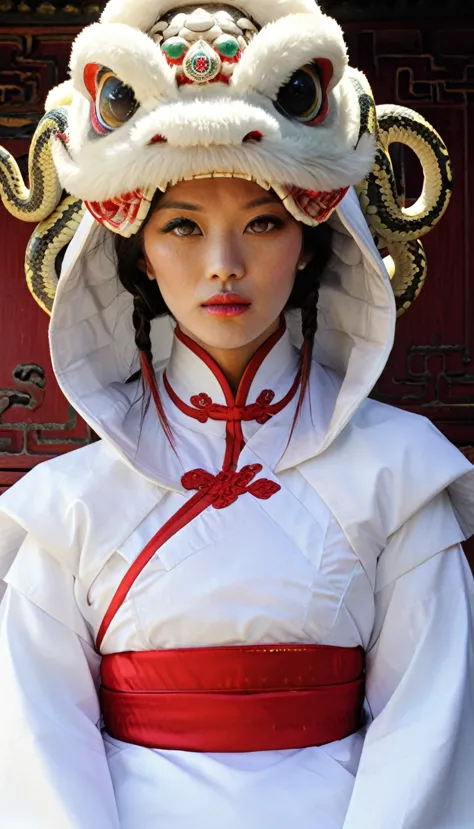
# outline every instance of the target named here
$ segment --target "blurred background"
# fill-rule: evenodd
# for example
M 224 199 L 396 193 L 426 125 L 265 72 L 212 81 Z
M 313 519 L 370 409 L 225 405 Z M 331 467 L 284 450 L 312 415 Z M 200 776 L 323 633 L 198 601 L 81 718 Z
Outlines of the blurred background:
M 382 0 L 375 2 L 327 2 L 321 5 L 344 26 L 352 64 L 366 72 L 378 103 L 396 103 L 418 110 L 439 130 L 448 146 L 454 164 L 455 188 L 451 206 L 438 227 L 425 240 L 429 266 L 428 281 L 419 299 L 399 321 L 395 349 L 374 395 L 379 399 L 430 417 L 449 439 L 474 459 L 474 158 L 474 4 L 459 0 Z M 36 463 L 87 443 L 93 437 L 62 396 L 54 380 L 48 354 L 46 317 L 29 295 L 23 273 L 24 250 L 32 227 L 14 220 L 0 204 L 0 491 L 8 487 Z M 29 141 L 42 112 L 47 91 L 66 78 L 71 42 L 83 26 L 98 19 L 103 3 L 17 0 L 0 0 L 0 143 L 17 158 L 26 176 Z M 406 205 L 414 203 L 421 191 L 421 170 L 412 152 L 397 145 L 391 148 Z M 468 552 L 474 564 L 474 544 Z

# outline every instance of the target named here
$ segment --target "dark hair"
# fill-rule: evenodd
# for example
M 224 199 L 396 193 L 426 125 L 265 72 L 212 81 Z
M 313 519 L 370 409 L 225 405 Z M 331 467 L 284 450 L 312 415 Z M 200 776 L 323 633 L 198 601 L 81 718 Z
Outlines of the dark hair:
M 303 245 L 305 256 L 309 261 L 305 268 L 297 271 L 293 289 L 286 306 L 285 310 L 301 309 L 301 316 L 303 341 L 301 353 L 300 375 L 301 379 L 300 392 L 291 434 L 301 411 L 309 382 L 314 342 L 318 324 L 318 305 L 321 277 L 331 257 L 332 251 L 332 229 L 326 222 L 315 227 L 303 225 Z
M 144 255 L 143 238 L 145 228 L 162 193 L 158 192 L 153 201 L 148 216 L 138 234 L 129 238 L 115 236 L 118 276 L 122 285 L 133 297 L 133 323 L 135 331 L 135 341 L 140 354 L 141 370 L 144 392 L 148 390 L 154 400 L 161 423 L 169 440 L 173 444 L 172 432 L 161 401 L 155 378 L 151 339 L 151 321 L 158 317 L 171 314 L 161 294 L 156 280 L 150 280 L 140 265 Z M 297 271 L 292 291 L 284 310 L 301 309 L 303 343 L 301 351 L 300 381 L 300 392 L 293 427 L 300 413 L 309 381 L 314 340 L 317 329 L 317 308 L 321 276 L 331 256 L 332 231 L 329 225 L 325 223 L 315 227 L 303 226 L 303 243 L 305 258 L 309 260 L 305 268 Z

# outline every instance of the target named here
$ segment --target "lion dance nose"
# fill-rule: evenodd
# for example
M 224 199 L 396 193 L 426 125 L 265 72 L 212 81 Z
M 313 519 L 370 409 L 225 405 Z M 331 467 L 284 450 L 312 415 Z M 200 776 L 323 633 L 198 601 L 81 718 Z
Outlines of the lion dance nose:
M 258 130 L 253 130 L 246 134 L 243 139 L 243 143 L 255 142 L 257 143 L 261 141 L 264 136 L 262 132 Z M 157 144 L 168 143 L 166 138 L 161 134 L 157 134 L 153 136 L 149 143 L 152 144 Z

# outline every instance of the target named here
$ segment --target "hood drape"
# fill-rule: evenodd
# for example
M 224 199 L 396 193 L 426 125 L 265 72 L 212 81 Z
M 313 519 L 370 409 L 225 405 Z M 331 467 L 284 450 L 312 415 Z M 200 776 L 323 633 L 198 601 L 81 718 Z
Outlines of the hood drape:
M 132 322 L 132 298 L 122 287 L 117 278 L 113 234 L 86 215 L 67 253 L 54 305 L 50 329 L 50 344 L 54 370 L 60 387 L 69 401 L 96 433 L 111 444 L 130 464 L 147 477 L 167 486 L 173 483 L 163 479 L 158 468 L 153 474 L 140 450 L 141 412 L 139 403 L 140 387 L 138 382 L 126 383 L 139 367 Z M 323 277 L 318 309 L 319 321 L 313 359 L 337 374 L 339 386 L 327 428 L 317 450 L 321 452 L 331 444 L 369 393 L 383 370 L 393 343 L 396 314 L 393 295 L 387 273 L 375 246 L 354 192 L 350 191 L 331 220 L 333 227 L 333 255 Z M 173 325 L 169 317 L 152 322 L 153 355 L 157 372 L 167 364 L 173 340 Z M 294 344 L 301 346 L 300 311 L 287 314 L 287 321 Z M 308 457 L 314 454 L 314 445 L 308 441 Z M 294 460 L 288 447 L 288 464 Z M 298 463 L 306 459 L 298 456 Z

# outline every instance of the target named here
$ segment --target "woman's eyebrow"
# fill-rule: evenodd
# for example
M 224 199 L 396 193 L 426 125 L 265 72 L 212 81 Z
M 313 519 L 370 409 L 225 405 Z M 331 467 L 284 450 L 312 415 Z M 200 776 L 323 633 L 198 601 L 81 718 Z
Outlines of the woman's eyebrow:
M 264 196 L 254 200 L 246 204 L 244 209 L 249 209 L 255 207 L 264 206 L 262 205 L 273 203 L 273 204 L 277 203 L 281 203 L 279 198 L 271 194 L 268 194 Z
M 157 210 L 162 209 L 174 209 L 192 211 L 202 211 L 204 208 L 196 204 L 178 201 L 171 201 L 163 203 L 158 203 Z

